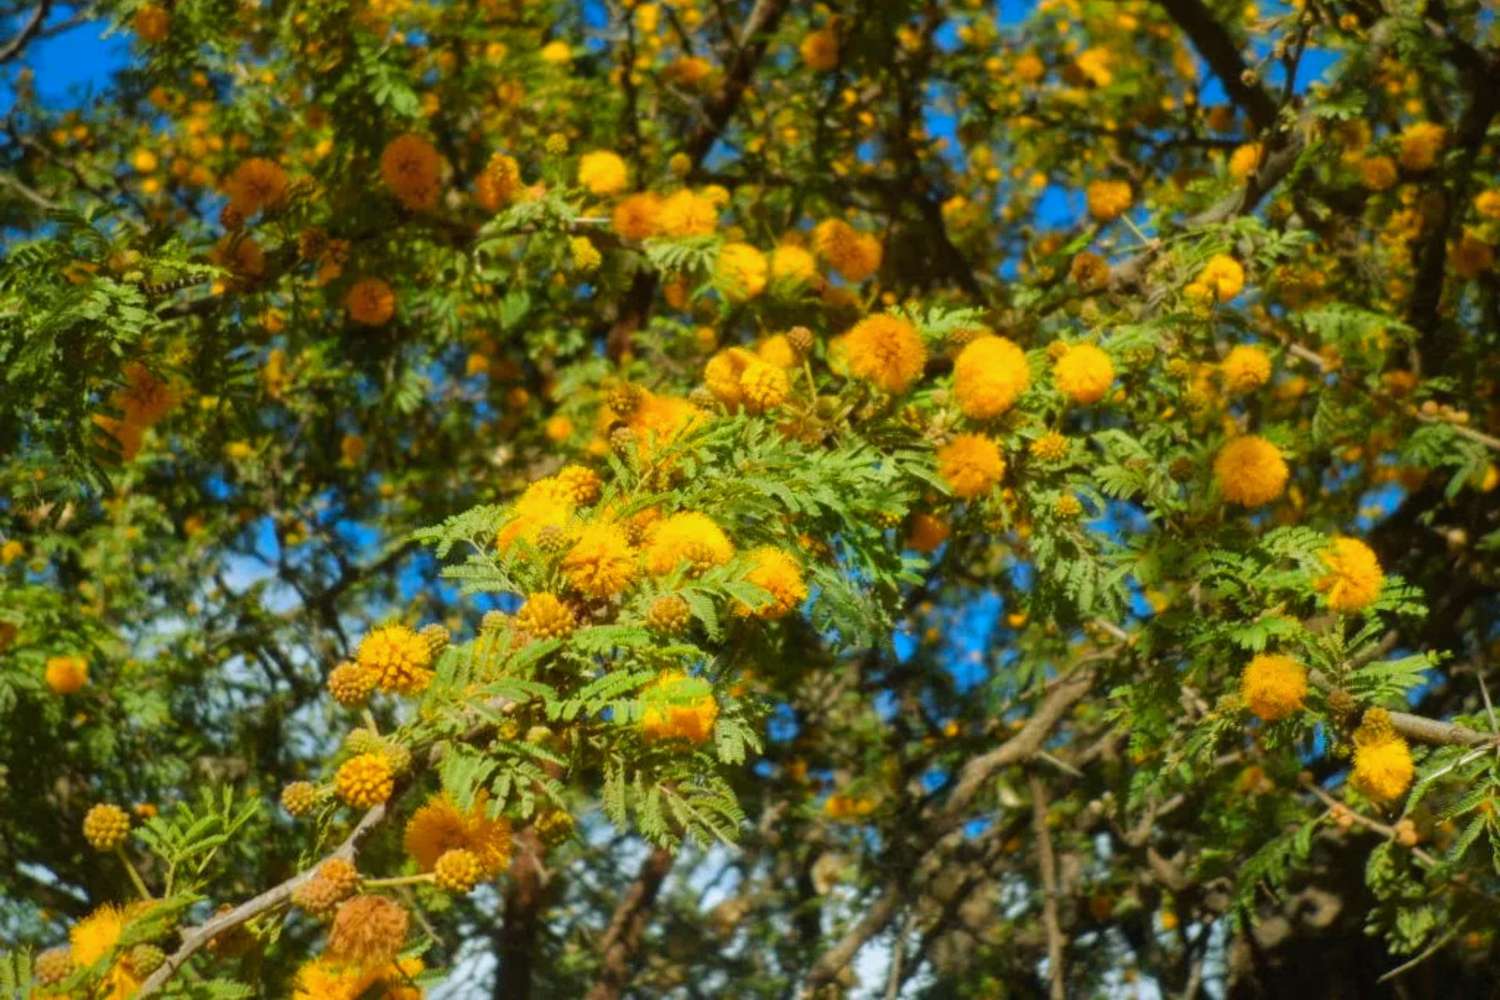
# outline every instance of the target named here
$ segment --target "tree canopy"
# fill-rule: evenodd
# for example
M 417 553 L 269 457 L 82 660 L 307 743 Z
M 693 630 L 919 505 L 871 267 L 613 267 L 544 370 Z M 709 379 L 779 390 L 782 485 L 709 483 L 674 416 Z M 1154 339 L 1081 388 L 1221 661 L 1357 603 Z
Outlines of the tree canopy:
M 1032 4 L 895 0 L 181 0 L 0 3 L 0 995 L 45 998 L 789 997 L 1248 996 L 1482 995 L 1500 958 L 1500 726 L 1491 701 L 1500 642 L 1500 271 L 1500 24 L 1479 0 L 1045 0 Z M 127 55 L 86 90 L 48 86 L 60 45 L 107 29 Z

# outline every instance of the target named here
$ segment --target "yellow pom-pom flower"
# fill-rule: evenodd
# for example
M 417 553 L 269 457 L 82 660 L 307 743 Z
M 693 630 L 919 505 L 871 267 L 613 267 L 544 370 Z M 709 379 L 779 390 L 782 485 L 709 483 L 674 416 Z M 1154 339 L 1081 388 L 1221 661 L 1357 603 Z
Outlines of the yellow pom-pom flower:
M 1255 715 L 1266 721 L 1276 721 L 1286 717 L 1302 707 L 1308 688 L 1307 673 L 1302 664 L 1289 656 L 1278 654 L 1263 654 L 1254 656 L 1244 671 L 1241 688 L 1245 703 Z
M 594 151 L 581 155 L 578 168 L 578 183 L 595 195 L 602 196 L 616 193 L 624 189 L 627 183 L 627 167 L 625 161 L 617 154 L 611 151 Z
M 746 366 L 739 379 L 742 400 L 750 412 L 763 412 L 781 405 L 789 395 L 790 381 L 784 369 L 760 360 L 752 360 Z
M 653 575 L 666 575 L 685 563 L 699 571 L 729 562 L 735 552 L 733 546 L 721 528 L 707 515 L 697 512 L 680 512 L 654 524 L 649 533 L 645 556 L 646 567 Z
M 303 781 L 295 781 L 286 785 L 281 794 L 280 799 L 283 808 L 291 815 L 295 817 L 303 816 L 311 812 L 318 800 L 318 790 L 311 782 Z
M 615 206 L 611 214 L 611 224 L 617 234 L 626 240 L 642 240 L 658 234 L 661 229 L 662 198 L 651 191 L 623 197 Z
M 1100 222 L 1108 222 L 1120 217 L 1132 204 L 1132 191 L 1129 183 L 1124 181 L 1104 180 L 1097 180 L 1089 183 L 1086 189 L 1086 198 L 1090 216 Z
M 1068 438 L 1062 434 L 1055 431 L 1050 431 L 1035 440 L 1029 445 L 1028 450 L 1033 457 L 1042 462 L 1054 462 L 1067 456 L 1070 447 Z
M 70 929 L 69 936 L 72 962 L 78 967 L 89 967 L 107 957 L 117 946 L 131 920 L 145 911 L 149 904 L 137 903 L 123 909 L 107 904 L 96 909 Z M 112 1000 L 125 1000 L 135 994 L 141 982 L 122 957 L 113 963 L 95 992 L 89 995 Z
M 358 324 L 372 327 L 384 325 L 394 316 L 396 297 L 390 285 L 380 278 L 366 277 L 355 282 L 350 288 L 344 301 L 351 319 Z
M 487 211 L 495 212 L 512 202 L 522 190 L 523 185 L 519 164 L 514 158 L 504 153 L 495 152 L 476 179 L 474 185 L 474 199 L 479 206 Z
M 705 680 L 687 677 L 683 671 L 665 671 L 641 692 L 644 708 L 641 721 L 642 734 L 647 741 L 683 741 L 694 745 L 704 743 L 710 736 L 719 712 L 717 703 Z
M 1258 389 L 1269 381 L 1272 369 L 1270 357 L 1263 349 L 1252 345 L 1236 345 L 1221 363 L 1220 368 L 1226 388 L 1233 394 L 1245 394 Z
M 258 157 L 244 160 L 228 178 L 225 187 L 231 205 L 246 217 L 260 210 L 279 206 L 287 191 L 288 179 L 284 170 L 272 160 Z
M 1356 538 L 1337 537 L 1321 557 L 1329 571 L 1314 584 L 1324 594 L 1328 605 L 1332 610 L 1353 613 L 1364 609 L 1378 597 L 1384 580 L 1384 575 L 1375 552 L 1364 542 Z
M 553 478 L 560 493 L 567 497 L 570 502 L 579 507 L 586 507 L 597 501 L 602 493 L 603 483 L 598 473 L 588 467 L 576 464 L 570 464 L 557 472 Z
M 334 786 L 338 797 L 346 803 L 357 808 L 370 808 L 389 799 L 394 790 L 394 773 L 389 759 L 385 753 L 362 753 L 353 757 L 340 766 L 335 776 Z
M 798 287 L 816 284 L 819 277 L 816 262 L 812 254 L 802 247 L 783 243 L 772 250 L 769 264 L 772 281 Z
M 879 270 L 883 255 L 882 245 L 876 236 L 859 232 L 842 220 L 830 219 L 818 224 L 813 231 L 813 246 L 818 255 L 850 282 L 858 284 Z
M 111 851 L 123 844 L 129 832 L 130 822 L 129 816 L 123 809 L 111 804 L 97 804 L 88 810 L 83 823 L 83 831 L 85 838 L 94 849 L 103 852 Z
M 391 141 L 382 152 L 380 167 L 383 180 L 389 189 L 404 206 L 415 211 L 429 210 L 436 206 L 441 190 L 442 161 L 438 151 L 426 138 L 413 134 L 404 134 Z
M 1210 259 L 1189 288 L 1190 292 L 1196 296 L 1207 299 L 1214 299 L 1221 303 L 1230 301 L 1242 291 L 1246 279 L 1242 265 L 1233 257 L 1220 254 Z
M 407 694 L 414 694 L 426 689 L 432 678 L 430 646 L 420 634 L 402 625 L 382 626 L 367 634 L 361 642 L 356 653 L 356 664 L 373 677 L 376 685 L 385 691 Z
M 1025 355 L 1019 346 L 1007 338 L 985 334 L 969 342 L 959 353 L 954 364 L 954 392 L 963 415 L 976 420 L 988 420 L 1007 412 L 1029 385 L 1030 374 Z
M 50 657 L 46 660 L 44 676 L 49 689 L 60 696 L 75 693 L 87 685 L 89 677 L 88 661 L 81 656 L 67 655 Z
M 661 232 L 666 235 L 682 237 L 709 234 L 714 232 L 717 226 L 718 210 L 716 205 L 708 199 L 687 189 L 682 189 L 666 197 L 662 202 L 659 220 Z
M 1231 155 L 1228 166 L 1229 174 L 1237 180 L 1244 181 L 1256 172 L 1263 158 L 1263 148 L 1260 143 L 1249 143 L 1237 147 Z
M 1411 171 L 1425 171 L 1434 166 L 1438 155 L 1446 141 L 1446 131 L 1444 127 L 1436 123 L 1424 121 L 1412 124 L 1403 130 L 1399 137 L 1399 158 L 1402 166 Z
M 1386 803 L 1399 798 L 1409 787 L 1414 776 L 1414 765 L 1409 746 L 1404 738 L 1394 732 L 1387 712 L 1378 708 L 1367 712 L 1354 735 L 1355 750 L 1351 784 L 1362 793 L 1379 802 Z
M 1113 381 L 1115 374 L 1112 361 L 1108 354 L 1098 347 L 1090 344 L 1071 345 L 1054 363 L 1053 375 L 1055 384 L 1060 391 L 1075 403 L 1086 404 L 1095 403 L 1104 397 Z
M 607 599 L 623 593 L 635 579 L 637 563 L 636 553 L 622 527 L 610 523 L 595 523 L 584 527 L 561 563 L 561 570 L 571 585 L 587 596 L 598 599 Z
M 989 438 L 974 434 L 957 435 L 957 438 L 937 451 L 938 472 L 956 496 L 968 500 L 981 496 L 993 489 L 1004 475 L 1006 466 L 997 444 Z
M 743 302 L 756 297 L 764 291 L 768 278 L 768 264 L 764 255 L 751 244 L 740 242 L 730 242 L 721 247 L 715 270 L 715 282 L 731 302 Z
M 756 360 L 755 355 L 741 347 L 731 347 L 717 353 L 706 363 L 704 371 L 704 384 L 716 398 L 732 411 L 744 402 L 741 377 L 750 364 Z
M 800 607 L 809 594 L 798 561 L 788 553 L 772 547 L 762 547 L 750 553 L 752 565 L 745 577 L 748 581 L 768 591 L 771 595 L 765 602 L 753 608 L 742 607 L 740 612 L 771 620 L 781 618 Z
M 467 894 L 481 881 L 483 873 L 478 860 L 473 853 L 465 849 L 458 848 L 445 851 L 438 859 L 433 869 L 435 882 L 439 887 L 456 894 Z
M 409 914 L 401 905 L 386 897 L 366 894 L 354 896 L 340 905 L 328 937 L 326 952 L 329 958 L 363 967 L 382 966 L 394 960 L 404 944 L 409 927 Z
M 576 628 L 576 617 L 571 607 L 552 594 L 546 593 L 530 594 L 514 618 L 517 628 L 538 638 L 563 638 Z
M 404 848 L 422 871 L 433 871 L 441 857 L 451 850 L 462 849 L 474 856 L 484 877 L 496 877 L 510 865 L 512 845 L 511 825 L 502 817 L 492 818 L 488 815 L 487 796 L 481 793 L 468 813 L 460 811 L 446 795 L 440 793 L 433 796 L 411 816 L 404 831 Z
M 1231 440 L 1219 452 L 1214 463 L 1214 473 L 1223 496 L 1229 501 L 1247 507 L 1257 507 L 1282 496 L 1289 474 L 1289 469 L 1279 449 L 1265 438 L 1254 435 L 1246 435 Z
M 837 66 L 839 59 L 839 46 L 837 36 L 833 30 L 826 28 L 808 33 L 799 44 L 799 54 L 804 64 L 810 69 L 816 72 L 826 72 Z
M 866 317 L 846 333 L 842 340 L 850 371 L 857 377 L 870 381 L 885 391 L 896 394 L 906 391 L 922 374 L 926 360 L 926 347 L 919 333 L 907 320 L 890 314 Z

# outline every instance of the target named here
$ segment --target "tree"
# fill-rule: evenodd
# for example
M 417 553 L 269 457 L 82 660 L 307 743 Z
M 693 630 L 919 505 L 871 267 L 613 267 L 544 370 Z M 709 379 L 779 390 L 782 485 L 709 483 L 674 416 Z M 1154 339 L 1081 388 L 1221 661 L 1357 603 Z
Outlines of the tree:
M 1500 733 L 1488 693 L 1497 623 L 1500 163 L 1500 38 L 1484 4 L 1046 0 L 1021 13 L 977 2 L 219 2 L 51 4 L 8 4 L 0 56 L 9 98 L 0 145 L 0 833 L 0 985 L 24 997 L 410 997 L 446 979 L 450 997 L 1090 996 L 1145 978 L 1169 996 L 1371 996 L 1402 989 L 1480 995 L 1496 959 Z M 36 49 L 79 25 L 121 29 L 130 57 L 91 95 L 57 99 Z

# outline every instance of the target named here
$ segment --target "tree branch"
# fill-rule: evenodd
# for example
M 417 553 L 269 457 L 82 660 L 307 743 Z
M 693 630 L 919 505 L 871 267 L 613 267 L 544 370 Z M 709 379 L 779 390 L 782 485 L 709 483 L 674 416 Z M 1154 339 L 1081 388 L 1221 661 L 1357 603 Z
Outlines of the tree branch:
M 1058 915 L 1057 898 L 1059 893 L 1056 876 L 1054 853 L 1048 821 L 1048 805 L 1045 784 L 1034 771 L 1028 774 L 1033 808 L 1033 829 L 1037 838 L 1037 857 L 1043 893 L 1043 921 L 1046 934 L 1049 968 L 1049 993 L 1052 1000 L 1066 1000 L 1066 981 L 1064 959 L 1065 942 Z
M 37 6 L 17 34 L 0 48 L 0 63 L 8 62 L 18 56 L 40 31 L 51 5 L 51 0 L 43 0 Z
M 599 976 L 586 996 L 586 1000 L 617 1000 L 628 982 L 634 958 L 639 949 L 648 920 L 650 910 L 674 861 L 674 853 L 658 846 L 647 856 L 636 879 L 622 896 L 598 945 L 598 951 L 602 957 Z
M 1276 103 L 1265 89 L 1247 75 L 1248 67 L 1232 37 L 1201 0 L 1157 0 L 1184 32 L 1218 77 L 1231 100 L 1245 112 L 1258 130 L 1267 131 L 1274 126 L 1277 115 Z
M 965 819 L 969 805 L 997 770 L 1032 758 L 1068 711 L 1089 692 L 1095 676 L 1094 669 L 1086 666 L 1057 681 L 1030 718 L 1014 736 L 996 748 L 965 763 L 958 780 L 941 810 L 934 814 L 916 841 L 930 845 L 907 871 L 915 873 L 926 868 L 931 859 L 945 848 L 945 836 Z M 883 930 L 895 914 L 906 893 L 906 879 L 894 879 L 859 922 L 814 962 L 806 977 L 802 995 L 809 998 L 821 986 L 831 981 L 868 940 Z
M 320 862 L 227 912 L 213 917 L 197 927 L 183 932 L 181 945 L 141 986 L 135 997 L 142 1000 L 159 990 L 190 957 L 216 937 L 287 901 L 300 886 L 314 877 L 322 863 L 334 859 L 353 860 L 360 842 L 387 815 L 387 806 L 384 802 L 367 811 L 343 842 Z

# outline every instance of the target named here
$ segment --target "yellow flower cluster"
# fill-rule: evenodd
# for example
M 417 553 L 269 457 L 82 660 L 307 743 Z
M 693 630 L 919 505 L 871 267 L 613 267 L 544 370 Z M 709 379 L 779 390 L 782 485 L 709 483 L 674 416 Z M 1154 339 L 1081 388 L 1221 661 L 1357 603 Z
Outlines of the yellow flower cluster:
M 1393 728 L 1388 713 L 1381 709 L 1367 710 L 1354 736 L 1355 749 L 1351 785 L 1377 802 L 1386 803 L 1399 798 L 1411 784 L 1414 774 L 1414 766 L 1409 745 Z
M 765 350 L 758 355 L 740 347 L 732 347 L 716 353 L 706 365 L 704 371 L 704 384 L 716 398 L 732 411 L 743 406 L 752 412 L 763 412 L 781 405 L 790 393 L 790 381 L 784 368 L 795 361 L 794 353 L 785 358 L 787 365 L 765 361 Z
M 695 678 L 690 678 L 681 670 L 664 671 L 642 691 L 642 699 L 644 707 L 641 722 L 642 735 L 648 742 L 681 741 L 696 745 L 705 742 L 710 736 L 719 712 L 718 704 L 704 682 Z
M 1308 689 L 1307 672 L 1301 663 L 1289 656 L 1278 654 L 1261 654 L 1254 657 L 1247 666 L 1242 677 L 1242 694 L 1247 706 L 1258 717 L 1267 721 L 1275 721 L 1285 718 L 1302 707 Z
M 862 320 L 841 337 L 841 344 L 850 370 L 855 376 L 872 382 L 884 391 L 895 394 L 903 393 L 922 375 L 926 360 L 926 348 L 921 336 L 909 321 L 897 316 L 875 315 Z
M 1104 397 L 1113 381 L 1115 374 L 1111 357 L 1100 348 L 1091 344 L 1070 345 L 1054 362 L 1053 377 L 1057 388 L 1073 402 L 1087 405 L 1097 402 Z
M 130 820 L 127 812 L 112 804 L 97 804 L 88 810 L 83 823 L 83 831 L 85 838 L 94 849 L 103 852 L 112 851 L 124 843 L 130 829 Z
M 795 558 L 780 549 L 763 547 L 750 552 L 751 567 L 745 576 L 748 581 L 768 591 L 771 595 L 766 602 L 752 609 L 744 608 L 744 613 L 752 613 L 764 619 L 775 619 L 783 617 L 796 609 L 808 598 L 808 588 L 803 579 L 801 568 Z
M 488 815 L 487 796 L 481 793 L 470 810 L 463 813 L 445 794 L 434 795 L 411 816 L 405 829 L 403 846 L 422 871 L 432 871 L 447 852 L 460 849 L 472 855 L 485 878 L 494 878 L 509 868 L 512 849 L 512 835 L 510 823 L 502 817 L 493 818 Z
M 394 777 L 392 765 L 386 753 L 360 753 L 341 765 L 335 776 L 335 790 L 341 800 L 355 808 L 370 808 L 386 801 L 394 791 Z
M 54 693 L 61 695 L 73 694 L 87 685 L 89 677 L 88 661 L 81 656 L 71 655 L 50 657 L 45 661 L 44 674 L 45 682 Z
M 1228 501 L 1247 507 L 1261 506 L 1281 496 L 1289 476 L 1289 469 L 1279 449 L 1265 438 L 1254 435 L 1245 435 L 1229 441 L 1219 452 L 1214 463 L 1214 471 L 1221 493 Z
M 1086 197 L 1089 214 L 1095 221 L 1108 222 L 1120 217 L 1131 206 L 1133 198 L 1130 185 L 1127 181 L 1097 180 L 1087 184 Z
M 1317 589 L 1324 594 L 1329 607 L 1335 611 L 1354 613 L 1362 610 L 1378 598 L 1385 576 L 1374 551 L 1363 541 L 1348 537 L 1337 537 L 1322 557 L 1329 572 L 1316 582 Z
M 376 686 L 385 691 L 404 694 L 414 694 L 426 689 L 432 678 L 432 652 L 427 640 L 413 630 L 402 625 L 381 626 L 367 634 L 361 642 L 356 653 L 355 664 L 372 677 Z
M 969 419 L 982 420 L 992 419 L 1009 410 L 1029 385 L 1030 374 L 1025 355 L 1019 346 L 1007 338 L 987 334 L 970 341 L 960 352 L 954 362 L 954 391 L 961 410 Z
M 937 451 L 938 472 L 956 496 L 966 500 L 978 498 L 993 489 L 1004 476 L 1006 466 L 997 444 L 990 438 L 975 434 L 962 434 Z
M 442 159 L 436 148 L 425 138 L 408 132 L 390 141 L 383 151 L 380 160 L 381 175 L 387 187 L 404 206 L 414 211 L 426 211 L 435 208 L 441 192 Z
M 1220 368 L 1226 389 L 1233 394 L 1243 394 L 1251 392 L 1266 384 L 1269 380 L 1272 368 L 1269 355 L 1261 348 L 1251 345 L 1236 345 L 1220 363 Z
M 734 554 L 734 547 L 722 529 L 707 515 L 697 512 L 680 512 L 653 524 L 648 532 L 645 554 L 646 569 L 653 575 L 665 575 L 684 565 L 700 572 L 713 566 L 727 564 Z
M 879 270 L 884 255 L 880 240 L 872 235 L 859 232 L 842 220 L 830 219 L 820 223 L 814 228 L 812 236 L 814 249 L 818 256 L 848 281 L 858 285 Z
M 593 194 L 601 196 L 614 194 L 624 190 L 628 182 L 627 166 L 619 155 L 611 151 L 595 151 L 584 154 L 580 159 L 578 169 L 578 183 Z

